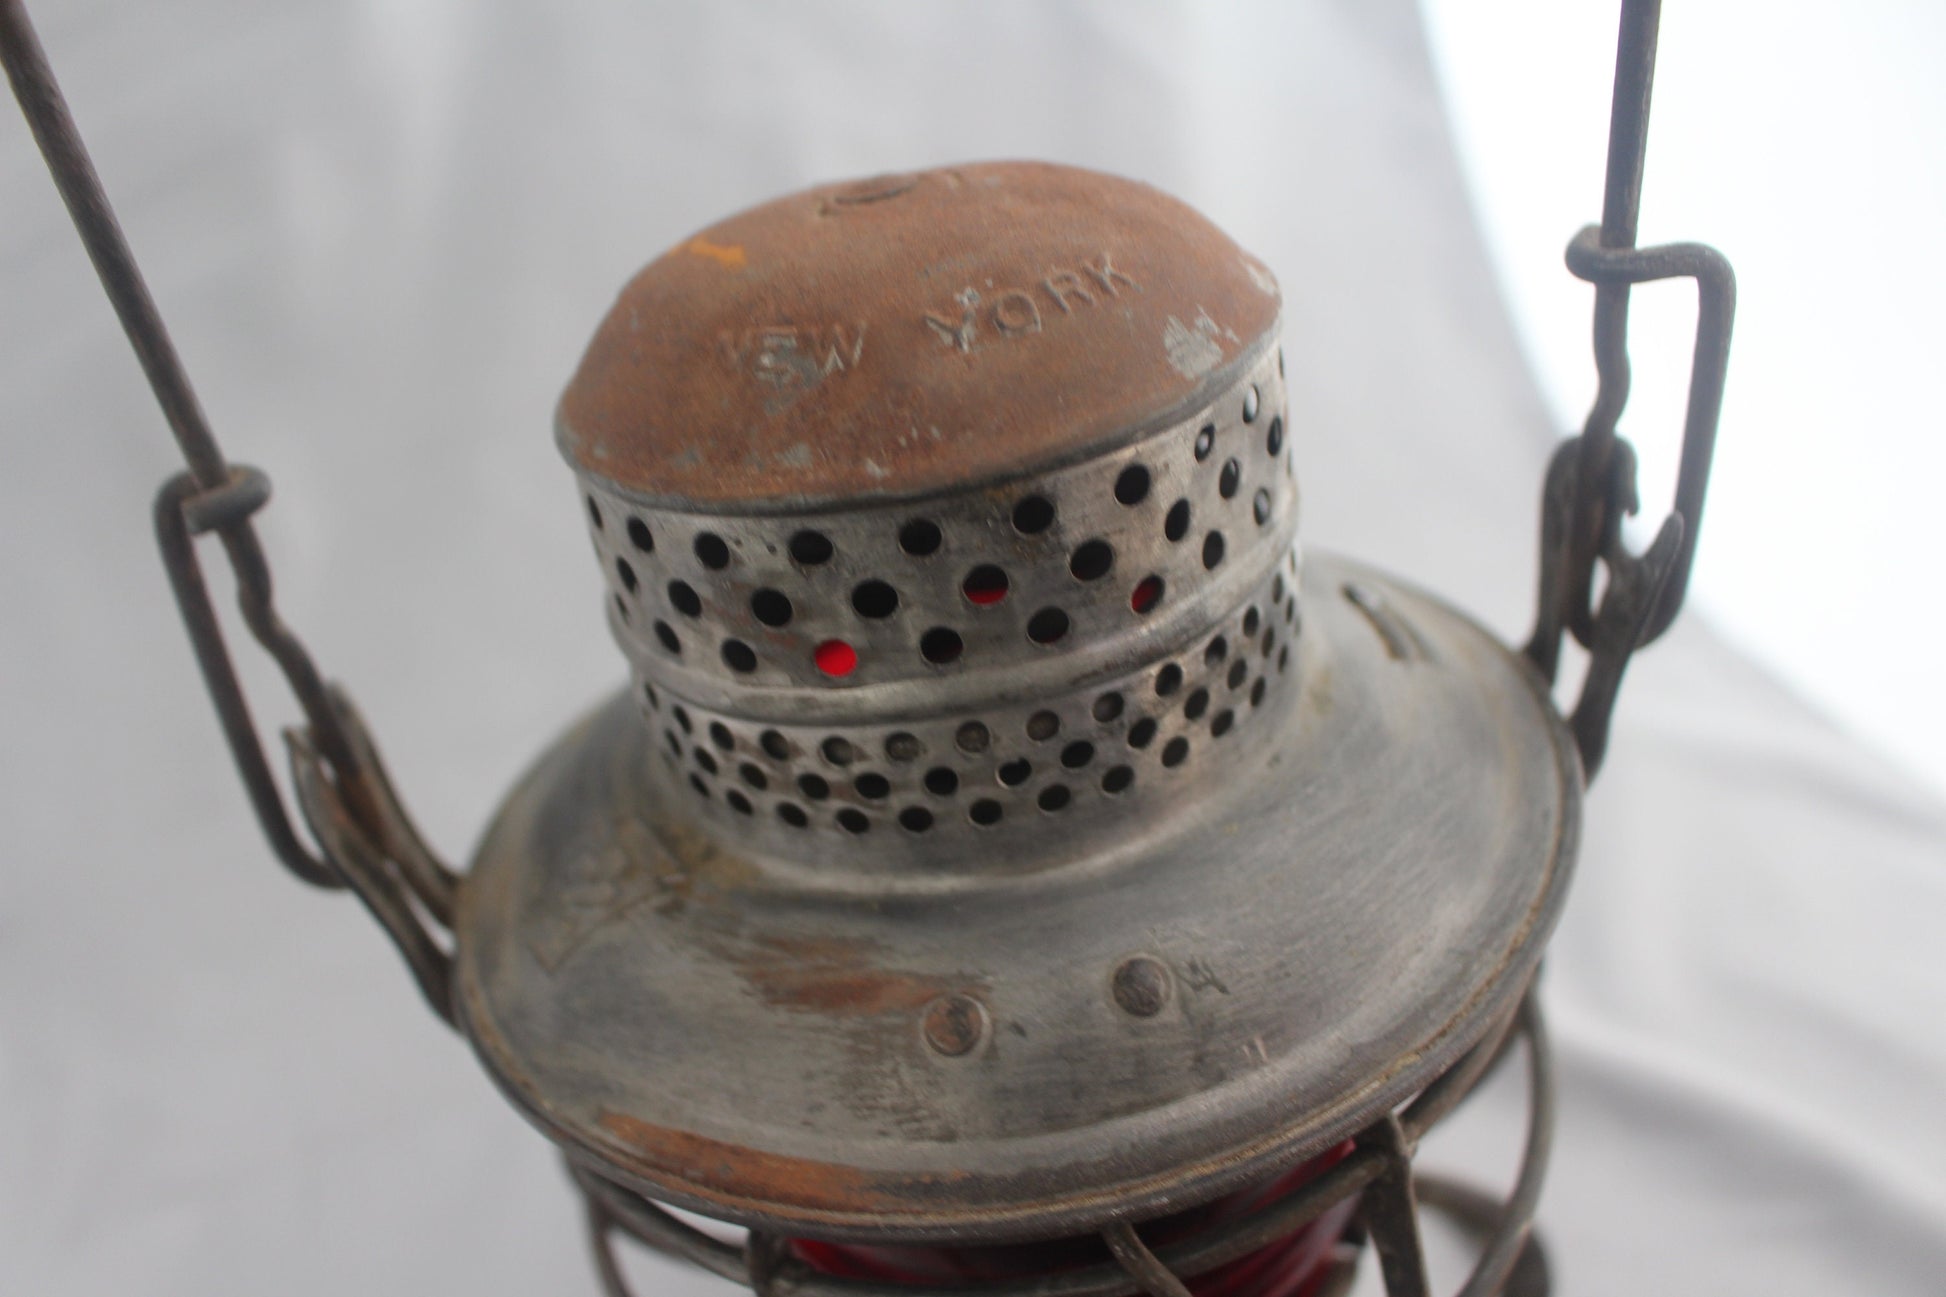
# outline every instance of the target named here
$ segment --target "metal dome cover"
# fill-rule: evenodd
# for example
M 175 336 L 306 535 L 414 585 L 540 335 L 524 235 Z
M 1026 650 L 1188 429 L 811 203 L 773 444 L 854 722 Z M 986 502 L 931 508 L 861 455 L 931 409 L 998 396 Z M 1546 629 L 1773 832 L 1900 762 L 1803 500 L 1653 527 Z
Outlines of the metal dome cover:
M 1180 407 L 1210 371 L 1231 362 L 1277 318 L 1280 296 L 1271 274 L 1190 207 L 1146 185 L 1073 167 L 1002 161 L 827 185 L 766 203 L 707 228 L 666 252 L 628 283 L 599 329 L 559 406 L 556 435 L 571 461 L 629 493 L 708 508 L 921 493 L 1062 458 L 1135 431 Z

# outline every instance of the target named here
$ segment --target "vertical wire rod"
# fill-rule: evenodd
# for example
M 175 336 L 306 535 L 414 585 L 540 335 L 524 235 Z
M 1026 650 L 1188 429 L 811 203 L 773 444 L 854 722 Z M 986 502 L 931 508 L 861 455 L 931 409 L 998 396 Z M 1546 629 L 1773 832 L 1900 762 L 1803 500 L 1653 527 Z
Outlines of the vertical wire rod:
M 96 271 L 184 457 L 200 486 L 209 491 L 225 486 L 230 472 L 109 202 L 21 0 L 0 0 L 0 55 L 15 94 Z

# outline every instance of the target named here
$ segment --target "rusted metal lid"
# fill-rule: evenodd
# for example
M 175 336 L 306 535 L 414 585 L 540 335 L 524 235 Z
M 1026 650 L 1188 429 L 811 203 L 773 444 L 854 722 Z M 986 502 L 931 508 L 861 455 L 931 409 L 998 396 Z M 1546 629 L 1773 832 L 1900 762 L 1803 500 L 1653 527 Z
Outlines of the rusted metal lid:
M 918 494 L 1041 467 L 1133 436 L 1194 400 L 1205 381 L 1273 327 L 1281 305 L 1274 277 L 1196 211 L 1146 185 L 1064 165 L 1007 162 L 975 164 L 821 187 L 761 205 L 700 232 L 655 260 L 626 287 L 594 338 L 557 411 L 557 439 L 574 466 L 647 503 L 736 511 Z

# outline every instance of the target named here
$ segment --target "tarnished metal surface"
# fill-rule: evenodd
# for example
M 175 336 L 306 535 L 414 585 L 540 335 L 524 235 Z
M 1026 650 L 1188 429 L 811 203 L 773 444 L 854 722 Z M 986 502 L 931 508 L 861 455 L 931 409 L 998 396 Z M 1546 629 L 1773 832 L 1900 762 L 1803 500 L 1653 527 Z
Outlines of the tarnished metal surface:
M 1445 607 L 1355 565 L 1313 559 L 1299 657 L 1307 667 L 1273 724 L 1283 739 L 1134 840 L 1095 853 L 1053 836 L 1011 851 L 1007 869 L 956 874 L 914 869 L 874 877 L 865 900 L 842 869 L 824 876 L 697 831 L 692 806 L 648 794 L 657 741 L 622 697 L 576 728 L 528 777 L 487 839 L 461 897 L 458 1012 L 488 1067 L 531 1118 L 601 1174 L 655 1196 L 775 1230 L 841 1237 L 1038 1235 L 1197 1200 L 1322 1150 L 1422 1088 L 1512 1005 L 1555 918 L 1577 827 L 1579 776 L 1572 745 L 1524 663 Z M 1131 994 L 1118 971 L 1139 956 L 1166 970 L 1171 990 Z M 1370 620 L 1378 606 L 1423 650 L 1402 659 Z
M 914 495 L 1038 468 L 1139 433 L 1195 401 L 1277 317 L 1281 300 L 1271 274 L 1190 207 L 1145 185 L 1071 167 L 1010 161 L 983 163 L 821 187 L 755 207 L 682 241 L 632 280 L 599 330 L 559 407 L 556 433 L 571 463 L 647 500 L 708 509 Z

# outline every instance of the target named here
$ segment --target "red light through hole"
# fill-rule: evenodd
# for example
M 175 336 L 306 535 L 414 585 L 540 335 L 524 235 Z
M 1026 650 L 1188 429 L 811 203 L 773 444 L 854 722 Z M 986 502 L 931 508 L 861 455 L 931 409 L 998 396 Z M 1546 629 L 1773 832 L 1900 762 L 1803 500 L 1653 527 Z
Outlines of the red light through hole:
M 1144 578 L 1135 586 L 1130 599 L 1130 606 L 1136 614 L 1145 614 L 1154 608 L 1162 596 L 1164 587 L 1163 582 L 1159 576 L 1150 575 Z
M 829 640 L 818 645 L 814 651 L 814 661 L 819 670 L 828 676 L 837 677 L 849 676 L 855 669 L 858 662 L 857 652 L 850 644 L 841 640 Z
M 997 566 L 983 565 L 973 569 L 963 581 L 962 588 L 965 597 L 976 606 L 990 606 L 1003 600 L 1009 591 L 1010 583 L 1006 573 Z

